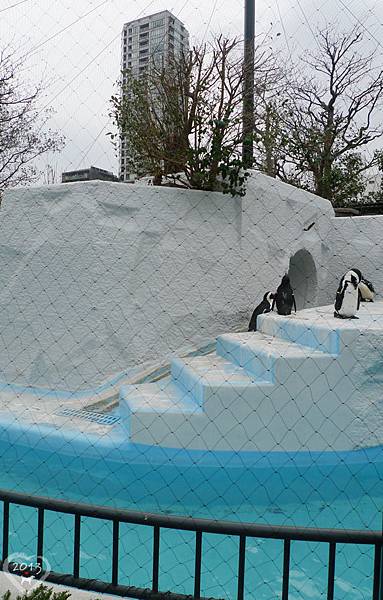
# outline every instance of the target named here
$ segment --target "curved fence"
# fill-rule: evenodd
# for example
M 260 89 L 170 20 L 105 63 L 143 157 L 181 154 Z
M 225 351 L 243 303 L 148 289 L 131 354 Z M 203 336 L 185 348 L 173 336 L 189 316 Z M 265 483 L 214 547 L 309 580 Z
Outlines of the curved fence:
M 237 590 L 236 600 L 243 600 L 244 596 L 246 573 L 246 542 L 250 538 L 279 540 L 283 545 L 283 560 L 280 566 L 282 586 L 282 600 L 289 600 L 290 557 L 292 551 L 292 542 L 318 542 L 328 547 L 327 580 L 327 590 L 322 590 L 322 595 L 327 594 L 327 600 L 333 600 L 336 569 L 337 544 L 356 545 L 366 545 L 374 547 L 374 558 L 371 570 L 373 581 L 371 600 L 380 600 L 383 596 L 382 563 L 383 531 L 344 530 L 267 525 L 224 521 L 139 512 L 40 497 L 32 497 L 18 493 L 0 490 L 0 499 L 3 503 L 3 515 L 2 568 L 5 564 L 8 573 L 23 576 L 25 571 L 31 569 L 28 564 L 22 564 L 9 561 L 10 510 L 11 504 L 35 508 L 37 526 L 35 564 L 34 572 L 41 578 L 49 582 L 63 584 L 95 592 L 109 592 L 120 596 L 156 600 L 167 599 L 172 600 L 201 599 L 201 580 L 204 534 L 213 534 L 217 536 L 234 536 L 238 547 Z M 177 593 L 177 590 L 159 590 L 159 578 L 161 543 L 161 531 L 166 529 L 195 532 L 193 594 L 189 596 Z M 151 589 L 143 589 L 119 584 L 119 551 L 121 539 L 120 527 L 122 523 L 148 528 L 152 531 L 152 578 Z M 81 530 L 82 519 L 87 518 L 112 522 L 112 542 L 109 551 L 112 576 L 109 582 L 82 578 L 80 570 Z M 73 534 L 73 569 L 71 574 L 44 571 L 44 518 L 47 511 L 68 514 L 73 517 L 72 531 L 67 531 L 68 535 Z M 253 582 L 247 592 L 256 596 L 257 592 L 257 583 Z

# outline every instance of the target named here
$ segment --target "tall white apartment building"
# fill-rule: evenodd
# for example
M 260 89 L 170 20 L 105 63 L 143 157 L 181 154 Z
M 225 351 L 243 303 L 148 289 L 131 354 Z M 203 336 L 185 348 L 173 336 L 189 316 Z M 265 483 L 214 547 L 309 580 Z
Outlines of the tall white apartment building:
M 171 58 L 183 55 L 189 50 L 189 34 L 182 22 L 170 12 L 166 10 L 126 23 L 123 28 L 122 35 L 122 56 L 121 67 L 122 71 L 129 70 L 134 77 L 138 77 L 142 74 L 154 63 L 158 66 L 162 65 L 165 69 Z M 120 146 L 120 164 L 119 173 L 122 181 L 133 181 L 135 176 L 129 172 L 127 161 L 128 149 L 125 141 L 122 140 Z

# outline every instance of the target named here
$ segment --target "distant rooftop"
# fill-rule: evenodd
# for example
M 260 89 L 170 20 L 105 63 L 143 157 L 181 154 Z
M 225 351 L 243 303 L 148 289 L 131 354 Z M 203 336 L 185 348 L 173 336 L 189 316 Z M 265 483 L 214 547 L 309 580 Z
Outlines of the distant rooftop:
M 167 15 L 170 16 L 175 19 L 179 22 L 185 27 L 184 23 L 170 11 L 168 10 L 164 10 L 152 14 L 141 17 L 138 18 L 125 23 L 124 25 L 124 29 L 134 24 L 138 23 L 152 19 L 155 17 L 163 16 Z
M 62 173 L 62 183 L 65 183 L 79 181 L 99 180 L 114 181 L 119 181 L 118 177 L 113 174 L 113 172 L 102 169 L 97 167 L 91 166 L 90 168 L 71 171 L 65 172 Z

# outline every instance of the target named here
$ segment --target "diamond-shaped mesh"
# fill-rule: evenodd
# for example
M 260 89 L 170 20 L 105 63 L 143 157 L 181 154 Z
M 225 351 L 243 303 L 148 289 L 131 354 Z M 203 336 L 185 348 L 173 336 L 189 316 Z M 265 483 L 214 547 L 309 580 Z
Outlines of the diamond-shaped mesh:
M 3 193 L 0 216 L 0 488 L 29 494 L 149 512 L 255 523 L 341 529 L 381 530 L 383 486 L 383 217 L 378 204 L 349 213 L 335 213 L 331 201 L 252 169 L 244 198 L 214 192 L 108 181 L 51 182 L 54 172 L 79 170 L 93 163 L 116 172 L 118 163 L 107 133 L 112 129 L 109 101 L 120 73 L 120 32 L 125 22 L 168 8 L 185 23 L 193 43 L 210 39 L 213 34 L 242 36 L 243 3 L 174 0 L 172 6 L 117 0 L 84 3 L 4 0 L 0 8 L 0 38 L 24 59 L 26 78 L 36 83 L 47 70 L 49 87 L 37 110 L 54 107 L 49 124 L 67 137 L 61 154 L 35 160 L 46 173 L 36 186 L 11 188 Z M 258 27 L 283 62 L 313 50 L 319 38 L 315 30 L 330 21 L 344 28 L 360 27 L 367 33 L 364 50 L 382 49 L 382 8 L 375 2 L 258 2 Z M 201 596 L 235 599 L 238 585 L 238 537 L 205 534 L 202 549 Z M 246 544 L 245 599 L 270 600 L 281 597 L 283 546 L 280 540 L 249 538 Z M 195 536 L 191 532 L 161 531 L 159 589 L 193 595 Z M 318 543 L 291 543 L 290 598 L 324 598 L 327 592 L 328 547 Z M 335 598 L 351 600 L 371 598 L 373 585 L 373 547 L 337 544 Z M 152 587 L 152 529 L 121 523 L 119 553 L 119 584 L 146 588 Z M 111 581 L 112 523 L 86 518 L 82 522 L 80 566 L 81 577 Z M 44 555 L 54 571 L 69 572 L 73 566 L 74 522 L 69 515 L 45 513 Z M 375 302 L 362 302 L 356 319 L 334 317 L 334 304 L 340 278 L 354 268 L 375 285 Z M 36 547 L 36 512 L 27 507 L 11 506 L 10 552 L 32 555 Z M 287 272 L 299 311 L 284 316 L 276 310 L 257 316 L 257 331 L 247 331 L 251 315 L 268 291 L 274 293 Z M 366 145 L 366 158 L 379 149 L 379 138 Z

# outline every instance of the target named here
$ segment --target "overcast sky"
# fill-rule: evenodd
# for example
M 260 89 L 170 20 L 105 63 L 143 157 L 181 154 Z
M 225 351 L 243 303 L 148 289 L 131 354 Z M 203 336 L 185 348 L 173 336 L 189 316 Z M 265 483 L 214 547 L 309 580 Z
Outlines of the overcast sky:
M 66 146 L 60 156 L 49 157 L 45 160 L 57 166 L 58 172 L 94 165 L 118 172 L 118 163 L 106 134 L 111 128 L 108 113 L 108 99 L 116 91 L 115 83 L 119 75 L 120 57 L 120 36 L 123 23 L 167 8 L 183 21 L 190 33 L 192 42 L 199 42 L 221 32 L 231 36 L 242 36 L 244 0 L 0 0 L 0 39 L 2 45 L 9 43 L 26 57 L 26 76 L 32 82 L 45 79 L 46 89 L 43 104 L 54 109 L 55 113 L 51 120 L 51 127 L 63 133 L 66 138 Z M 345 30 L 357 23 L 366 30 L 366 38 L 381 51 L 383 47 L 383 0 L 257 0 L 257 33 L 270 32 L 270 46 L 289 52 L 302 52 L 315 45 L 315 27 L 334 22 Z

